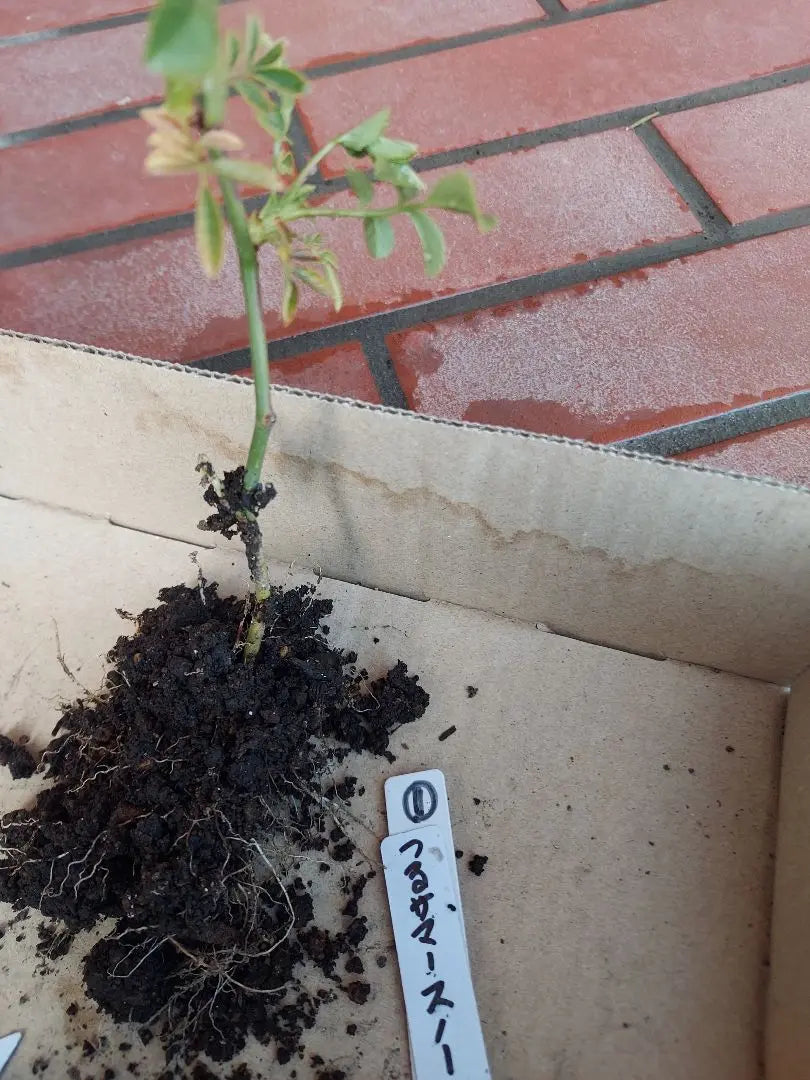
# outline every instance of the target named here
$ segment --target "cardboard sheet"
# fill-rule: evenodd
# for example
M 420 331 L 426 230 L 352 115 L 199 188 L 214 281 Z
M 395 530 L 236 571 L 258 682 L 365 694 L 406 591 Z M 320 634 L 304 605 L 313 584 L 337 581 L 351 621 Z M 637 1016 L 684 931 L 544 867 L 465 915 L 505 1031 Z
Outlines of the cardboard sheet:
M 267 542 L 278 559 L 321 568 L 330 576 L 413 597 L 429 597 L 547 625 L 556 632 L 634 652 L 684 660 L 785 684 L 808 665 L 810 590 L 806 569 L 810 516 L 810 493 L 553 439 L 450 423 L 288 391 L 276 391 L 277 421 L 267 471 L 281 492 L 268 511 Z M 0 386 L 7 423 L 0 425 L 0 493 L 68 507 L 148 531 L 200 542 L 195 530 L 201 507 L 193 469 L 201 453 L 210 454 L 219 469 L 238 464 L 250 432 L 253 388 L 241 381 L 188 375 L 175 366 L 153 364 L 0 334 Z
M 383 780 L 391 772 L 438 766 L 446 772 L 457 846 L 490 857 L 482 878 L 460 869 L 472 967 L 494 1078 L 513 1080 L 759 1080 L 779 748 L 784 696 L 774 685 L 721 672 L 630 655 L 556 636 L 493 614 L 323 580 L 322 591 L 339 602 L 330 624 L 335 639 L 358 649 L 373 675 L 400 657 L 418 672 L 433 698 L 428 715 L 394 742 L 398 760 L 360 763 L 367 796 L 352 807 L 369 828 L 357 828 L 356 842 L 374 860 L 383 830 Z M 0 676 L 4 701 L 2 730 L 44 744 L 57 717 L 59 700 L 77 692 L 56 661 L 56 626 L 67 665 L 86 687 L 98 686 L 106 650 L 126 628 L 113 609 L 140 610 L 162 585 L 195 578 L 189 545 L 29 502 L 0 499 Z M 74 960 L 68 955 L 45 985 L 31 980 L 34 916 L 6 932 L 0 963 L 0 1025 L 26 1029 L 25 1045 L 9 1071 L 9 1080 L 27 1078 L 37 1056 L 52 1059 L 47 1075 L 64 1076 L 83 1038 L 138 1039 L 113 1029 L 84 1002 Z M 340 1001 L 325 1009 L 306 1046 L 359 1080 L 407 1080 L 407 1050 L 395 963 L 378 970 L 372 957 L 392 954 L 381 875 L 366 892 L 364 912 L 373 918 L 368 950 L 374 995 L 365 1008 L 350 1007 L 360 1035 L 345 1035 L 348 1013 Z M 230 591 L 245 589 L 242 561 L 235 552 L 203 551 L 202 568 Z M 24 803 L 34 781 L 13 783 L 0 777 L 0 810 Z M 247 1057 L 266 1076 L 287 1076 L 255 1047 Z M 141 1052 L 142 1076 L 154 1075 L 154 1045 Z M 129 375 L 136 366 L 123 364 L 122 397 L 134 391 Z M 289 418 L 314 404 L 292 398 Z M 61 440 L 82 439 L 82 433 L 68 422 Z M 81 1005 L 74 1023 L 63 1012 L 74 999 Z M 89 487 L 76 471 L 77 503 Z M 436 736 L 453 723 L 458 731 L 442 743 Z M 135 440 L 140 469 L 147 438 Z M 471 682 L 480 688 L 473 700 L 464 691 Z M 141 491 L 149 480 L 134 470 Z M 13 482 L 22 483 L 18 456 Z

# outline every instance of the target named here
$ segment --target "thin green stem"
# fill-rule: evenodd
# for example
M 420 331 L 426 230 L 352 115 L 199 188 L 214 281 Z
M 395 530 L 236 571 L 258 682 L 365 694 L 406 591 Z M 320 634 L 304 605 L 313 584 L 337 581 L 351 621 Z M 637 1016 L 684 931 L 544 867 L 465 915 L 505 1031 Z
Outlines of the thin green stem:
M 286 194 L 288 196 L 297 192 L 304 183 L 315 171 L 322 160 L 339 145 L 338 140 L 332 140 L 320 149 L 304 166 L 293 182 L 288 188 Z
M 268 354 L 261 302 L 256 248 L 250 237 L 248 224 L 243 205 L 230 181 L 220 176 L 219 181 L 226 216 L 232 231 L 236 247 L 248 321 L 251 364 L 254 381 L 255 403 L 255 422 L 242 485 L 247 493 L 259 486 L 270 430 L 276 418 L 271 405 Z M 273 594 L 262 549 L 261 531 L 253 515 L 247 518 L 246 554 L 253 585 L 255 605 L 244 643 L 244 656 L 246 663 L 251 663 L 259 652 L 265 632 L 265 604 Z
M 372 218 L 390 217 L 397 213 L 421 209 L 423 204 L 410 203 L 408 204 L 399 204 L 378 209 L 334 209 L 327 207 L 305 207 L 297 209 L 288 215 L 282 215 L 284 221 L 290 221 L 308 218 Z
M 255 422 L 247 460 L 243 486 L 246 491 L 252 491 L 260 482 L 270 431 L 276 418 L 271 404 L 268 353 L 260 293 L 257 253 L 249 234 L 247 216 L 230 180 L 219 176 L 219 183 L 223 198 L 225 213 L 232 231 L 237 251 L 241 281 L 245 300 L 248 324 L 251 365 L 254 383 L 255 403 Z

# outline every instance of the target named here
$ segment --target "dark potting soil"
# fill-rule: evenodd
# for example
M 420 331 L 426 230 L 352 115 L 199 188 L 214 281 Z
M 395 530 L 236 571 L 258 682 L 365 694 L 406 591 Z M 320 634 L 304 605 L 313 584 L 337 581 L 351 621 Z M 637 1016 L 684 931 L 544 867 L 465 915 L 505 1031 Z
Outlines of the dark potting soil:
M 329 645 L 320 624 L 333 605 L 304 586 L 277 596 L 271 626 L 255 662 L 247 666 L 235 646 L 245 614 L 243 602 L 218 596 L 215 585 L 201 583 L 198 589 L 178 586 L 161 591 L 159 606 L 140 615 L 134 635 L 120 638 L 108 657 L 111 664 L 103 692 L 70 705 L 61 718 L 39 766 L 54 782 L 30 808 L 5 814 L 0 831 L 0 899 L 39 910 L 59 923 L 41 937 L 41 952 L 60 956 L 76 932 L 111 916 L 116 925 L 83 959 L 88 996 L 118 1021 L 134 1021 L 160 1036 L 170 1065 L 179 1071 L 201 1051 L 217 1062 L 231 1061 L 251 1033 L 284 1063 L 302 1050 L 302 1034 L 314 1026 L 321 1003 L 341 993 L 360 1006 L 371 991 L 354 956 L 368 929 L 358 907 L 368 876 L 349 870 L 353 846 L 341 829 L 343 809 L 355 791 L 354 777 L 335 783 L 331 771 L 351 751 L 385 754 L 392 731 L 424 714 L 429 697 L 401 662 L 370 685 L 356 667 L 356 656 Z M 297 873 L 296 858 L 313 849 L 331 868 L 340 929 L 317 926 L 309 888 Z M 16 777 L 28 775 L 28 750 L 0 741 L 0 758 Z M 308 993 L 295 975 L 304 964 L 320 967 L 327 989 Z
M 32 775 L 36 767 L 36 762 L 28 749 L 15 743 L 6 736 L 0 734 L 0 764 L 8 767 L 13 779 L 26 778 Z

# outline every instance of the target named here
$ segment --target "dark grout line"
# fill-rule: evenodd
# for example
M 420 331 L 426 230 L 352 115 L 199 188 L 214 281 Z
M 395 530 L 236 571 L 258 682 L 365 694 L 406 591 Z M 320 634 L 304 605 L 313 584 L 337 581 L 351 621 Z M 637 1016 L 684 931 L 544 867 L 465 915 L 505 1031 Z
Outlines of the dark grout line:
M 429 40 L 416 44 L 407 45 L 347 59 L 310 65 L 304 69 L 307 77 L 314 79 L 325 78 L 446 51 L 523 34 L 559 25 L 561 21 L 542 16 L 494 28 L 486 28 L 444 38 Z
M 130 12 L 63 26 L 3 37 L 0 37 L 0 49 L 49 41 L 91 33 L 144 22 L 148 19 L 152 6 L 151 4 L 138 11 Z M 223 7 L 239 0 L 218 0 Z
M 675 456 L 761 431 L 779 427 L 798 420 L 810 418 L 810 390 L 804 390 L 787 395 L 755 403 L 704 418 L 687 422 L 615 442 L 612 446 L 631 451 L 663 457 Z
M 582 20 L 600 15 L 632 10 L 664 2 L 664 0 L 605 0 L 605 2 L 597 4 L 580 9 L 567 11 L 566 22 Z
M 127 13 L 107 17 L 62 27 L 47 29 L 5 37 L 0 37 L 0 49 L 41 43 L 119 27 L 144 22 L 149 13 L 149 9 L 141 11 Z
M 395 371 L 387 345 L 384 334 L 375 328 L 370 328 L 362 339 L 362 347 L 381 399 L 382 405 L 406 410 L 410 408 L 406 396 Z
M 308 135 L 297 106 L 292 115 L 289 133 L 289 139 L 295 160 L 297 170 L 301 170 L 306 163 L 316 151 Z
M 428 323 L 520 301 L 558 290 L 716 250 L 728 245 L 810 225 L 810 206 L 769 215 L 732 227 L 727 238 L 721 242 L 700 233 L 550 270 L 391 310 L 384 311 L 268 342 L 271 360 L 279 361 L 320 349 L 338 346 L 353 341 L 362 343 L 367 335 L 385 336 Z M 247 350 L 240 349 L 192 361 L 193 366 L 212 371 L 230 373 L 246 367 Z
M 88 251 L 100 249 L 126 242 L 137 241 L 192 227 L 194 222 L 194 211 L 189 211 L 152 219 L 141 222 L 79 235 L 6 253 L 0 253 L 0 271 L 32 265 Z
M 0 271 L 32 265 L 93 250 L 97 250 L 123 243 L 137 241 L 191 228 L 194 222 L 194 211 L 190 210 L 131 224 L 101 230 L 5 253 L 0 252 Z M 259 209 L 264 203 L 265 195 L 253 195 L 242 200 L 248 213 Z
M 634 128 L 635 133 L 672 184 L 676 191 L 686 203 L 706 234 L 713 239 L 723 240 L 728 238 L 731 227 L 731 223 L 703 186 L 652 123 L 646 122 Z
M 51 123 L 34 128 L 20 130 L 10 133 L 0 134 L 0 150 L 56 136 L 67 135 L 80 131 L 117 123 L 136 118 L 144 107 L 156 103 L 156 99 L 145 99 L 136 105 L 106 110 Z
M 568 13 L 567 9 L 563 6 L 561 0 L 537 0 L 538 4 L 549 16 L 559 18 L 564 18 Z

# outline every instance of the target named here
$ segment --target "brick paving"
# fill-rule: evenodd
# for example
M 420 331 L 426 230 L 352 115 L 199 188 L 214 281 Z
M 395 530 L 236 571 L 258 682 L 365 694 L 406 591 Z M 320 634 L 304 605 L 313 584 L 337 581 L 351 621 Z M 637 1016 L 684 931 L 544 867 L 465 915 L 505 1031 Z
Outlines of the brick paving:
M 806 0 L 590 0 L 415 0 L 407 5 L 367 0 L 240 0 L 222 5 L 222 22 L 240 27 L 248 10 L 260 11 L 272 33 L 290 36 L 294 59 L 314 80 L 299 110 L 301 137 L 314 146 L 380 107 L 392 107 L 394 133 L 420 142 L 418 169 L 427 176 L 463 164 L 473 174 L 484 206 L 499 218 L 499 231 L 484 239 L 461 219 L 447 218 L 449 265 L 437 280 L 425 279 L 414 235 L 402 227 L 395 262 L 372 262 L 354 223 L 338 222 L 326 229 L 341 259 L 346 305 L 338 316 L 318 296 L 306 295 L 293 330 L 283 328 L 275 311 L 279 277 L 269 254 L 262 268 L 267 327 L 276 382 L 450 417 L 649 449 L 705 464 L 810 485 L 810 419 L 810 348 L 810 17 Z M 0 326 L 240 373 L 246 368 L 246 335 L 234 262 L 213 285 L 198 270 L 191 233 L 194 186 L 187 178 L 148 179 L 141 173 L 145 132 L 136 110 L 161 89 L 140 63 L 146 5 L 135 0 L 6 0 L 0 12 L 0 53 L 6 90 L 0 102 Z M 343 159 L 333 154 L 318 179 L 325 195 L 344 203 Z M 264 144 L 235 104 L 233 125 L 258 155 Z

